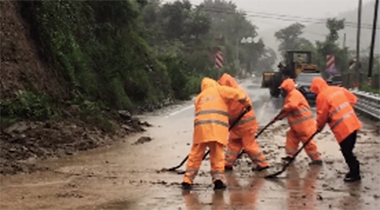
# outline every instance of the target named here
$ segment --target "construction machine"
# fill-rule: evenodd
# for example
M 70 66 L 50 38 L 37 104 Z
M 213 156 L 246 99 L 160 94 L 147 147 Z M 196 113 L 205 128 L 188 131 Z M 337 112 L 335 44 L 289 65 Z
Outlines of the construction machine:
M 287 78 L 291 78 L 296 80 L 299 74 L 306 75 L 306 76 L 310 75 L 310 77 L 322 77 L 321 73 L 317 68 L 316 64 L 312 63 L 312 57 L 310 51 L 287 51 L 286 53 L 285 64 L 280 62 L 278 66 L 278 71 L 263 72 L 263 77 L 261 87 L 264 88 L 269 88 L 271 97 L 280 97 L 280 92 L 279 87 L 283 81 Z M 310 93 L 307 94 L 310 95 Z

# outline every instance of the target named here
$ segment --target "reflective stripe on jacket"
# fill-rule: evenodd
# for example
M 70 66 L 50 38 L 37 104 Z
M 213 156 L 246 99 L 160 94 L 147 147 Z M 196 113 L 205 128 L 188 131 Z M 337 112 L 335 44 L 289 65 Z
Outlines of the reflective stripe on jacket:
M 286 116 L 291 129 L 298 133 L 306 135 L 310 135 L 316 131 L 316 122 L 311 109 L 308 103 L 303 95 L 295 87 L 295 82 L 291 79 L 285 79 L 280 87 L 286 91 L 287 93 L 284 104 L 283 109 L 285 112 L 283 116 Z
M 237 101 L 244 104 L 249 104 L 250 102 L 245 92 L 241 90 L 223 86 L 221 86 L 215 81 L 209 78 L 204 78 L 202 81 L 202 90 L 195 100 L 194 104 L 195 106 L 195 113 L 194 128 L 193 143 L 204 143 L 212 141 L 216 141 L 224 145 L 228 144 L 227 143 L 229 122 L 228 105 L 233 102 Z
M 339 143 L 343 141 L 346 137 L 356 130 L 361 129 L 361 124 L 359 120 L 354 111 L 353 107 L 357 100 L 356 96 L 350 92 L 346 89 L 341 87 L 332 86 L 328 86 L 326 82 L 322 79 L 313 79 L 311 87 L 311 91 L 317 94 L 316 104 L 317 112 L 317 125 L 319 129 L 323 129 L 326 123 L 328 123 L 336 138 Z

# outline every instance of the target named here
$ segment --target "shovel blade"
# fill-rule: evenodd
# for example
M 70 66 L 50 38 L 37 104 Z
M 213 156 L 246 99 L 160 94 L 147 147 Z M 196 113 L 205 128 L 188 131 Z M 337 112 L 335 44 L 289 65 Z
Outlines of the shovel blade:
M 185 174 L 185 171 L 178 171 L 177 174 Z
M 180 167 L 177 166 L 175 167 L 173 167 L 166 170 L 168 171 L 175 171 Z
M 283 171 L 280 171 L 266 176 L 263 178 L 269 179 L 273 178 L 277 178 L 277 176 L 281 174 Z
M 268 175 L 263 178 L 267 179 L 272 179 L 277 178 L 278 174 L 277 173 L 275 174 Z

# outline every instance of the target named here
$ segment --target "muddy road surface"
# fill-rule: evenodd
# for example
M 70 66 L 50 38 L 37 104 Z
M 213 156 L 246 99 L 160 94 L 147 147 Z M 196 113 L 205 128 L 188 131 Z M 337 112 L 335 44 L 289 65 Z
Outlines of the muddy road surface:
M 311 209 L 380 209 L 380 170 L 379 166 L 380 142 L 379 135 L 371 122 L 363 121 L 364 128 L 360 133 L 355 151 L 362 166 L 362 183 L 344 183 L 343 179 L 347 169 L 335 139 L 327 129 L 316 137 L 317 143 L 325 161 L 323 166 L 310 167 L 306 156 L 303 151 L 293 165 L 276 180 L 266 180 L 262 178 L 265 172 L 253 172 L 251 163 L 244 155 L 238 162 L 233 172 L 226 172 L 228 188 L 224 191 L 213 191 L 209 172 L 210 166 L 209 161 L 204 161 L 193 190 L 189 192 L 183 192 L 180 187 L 182 176 L 175 173 L 161 172 L 161 168 L 167 168 L 178 165 L 189 152 L 192 138 L 193 112 L 192 101 L 168 108 L 139 118 L 149 122 L 153 125 L 147 132 L 124 139 L 111 146 L 101 148 L 62 158 L 35 162 L 42 166 L 48 166 L 50 170 L 27 174 L 20 174 L 12 176 L 1 176 L 0 209 L 154 209 L 285 209 L 291 210 Z M 277 114 L 282 104 L 281 99 L 270 99 L 268 90 L 259 88 L 259 82 L 250 79 L 243 82 L 242 86 L 249 90 L 261 127 Z M 280 159 L 284 154 L 285 134 L 287 129 L 286 122 L 282 121 L 275 124 L 265 131 L 258 141 L 273 167 L 279 167 Z M 180 169 L 185 170 L 185 165 Z

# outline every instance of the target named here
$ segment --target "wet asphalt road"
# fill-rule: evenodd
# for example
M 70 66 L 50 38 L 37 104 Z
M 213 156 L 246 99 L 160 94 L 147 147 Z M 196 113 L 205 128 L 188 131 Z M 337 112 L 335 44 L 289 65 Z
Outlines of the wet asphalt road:
M 54 170 L 30 175 L 19 175 L 1 178 L 1 209 L 160 209 L 286 209 L 290 210 L 303 209 L 380 209 L 380 200 L 379 135 L 374 133 L 370 124 L 366 122 L 363 130 L 359 135 L 356 153 L 362 164 L 363 182 L 348 184 L 342 181 L 347 169 L 335 140 L 328 129 L 316 137 L 317 143 L 325 161 L 322 167 L 309 167 L 306 156 L 303 151 L 293 165 L 275 181 L 262 179 L 266 172 L 251 172 L 251 162 L 245 157 L 238 161 L 234 171 L 226 173 L 228 190 L 214 192 L 209 173 L 210 165 L 208 161 L 203 162 L 193 190 L 189 192 L 183 192 L 180 187 L 182 175 L 159 171 L 163 168 L 167 168 L 178 165 L 190 150 L 194 110 L 191 101 L 140 117 L 154 125 L 146 133 L 133 136 L 110 147 L 97 149 L 61 159 L 38 162 L 38 164 L 46 165 Z M 250 79 L 241 83 L 252 99 L 260 126 L 267 123 L 279 112 L 283 100 L 270 98 L 268 89 L 259 89 L 259 82 Z M 275 124 L 257 140 L 275 170 L 280 162 L 280 157 L 284 155 L 285 133 L 287 129 L 286 120 Z M 153 141 L 138 145 L 131 145 L 141 136 L 151 136 Z

